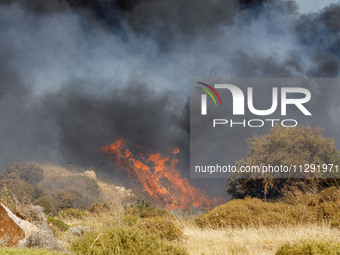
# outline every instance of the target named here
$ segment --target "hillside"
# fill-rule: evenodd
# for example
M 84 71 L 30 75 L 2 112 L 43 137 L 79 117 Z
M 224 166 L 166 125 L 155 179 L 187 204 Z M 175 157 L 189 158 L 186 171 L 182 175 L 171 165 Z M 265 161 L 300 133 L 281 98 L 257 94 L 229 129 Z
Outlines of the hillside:
M 48 164 L 26 163 L 16 163 L 8 169 L 9 170 L 0 177 L 0 191 L 6 190 L 7 196 L 7 204 L 14 204 L 14 200 L 20 203 L 30 203 L 43 207 L 45 212 L 52 215 L 63 209 L 73 208 L 86 209 L 97 201 L 110 203 L 114 207 L 121 206 L 123 201 L 134 197 L 134 193 L 129 189 L 104 182 L 98 179 L 94 171 L 90 169 L 86 170 L 79 168 L 67 168 L 55 165 Z

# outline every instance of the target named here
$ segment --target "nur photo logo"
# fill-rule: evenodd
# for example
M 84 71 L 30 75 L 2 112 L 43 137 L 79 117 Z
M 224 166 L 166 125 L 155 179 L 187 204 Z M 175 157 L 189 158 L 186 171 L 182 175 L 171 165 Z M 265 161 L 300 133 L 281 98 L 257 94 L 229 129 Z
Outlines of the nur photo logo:
M 220 107 L 232 107 L 232 116 L 242 116 L 246 115 L 246 110 L 250 115 L 263 116 L 269 116 L 275 113 L 279 112 L 280 116 L 285 116 L 289 115 L 287 110 L 288 106 L 296 107 L 304 116 L 312 116 L 306 105 L 311 99 L 311 93 L 308 89 L 300 87 L 290 87 L 286 86 L 280 87 L 275 86 L 265 89 L 271 91 L 271 105 L 265 109 L 258 109 L 255 105 L 256 101 L 263 100 L 262 98 L 254 98 L 254 87 L 247 87 L 244 92 L 239 86 L 232 84 L 214 84 L 213 86 L 202 82 L 196 82 L 205 87 L 195 87 L 203 92 L 201 95 L 200 112 L 201 117 L 209 115 L 209 112 L 217 111 L 213 109 L 208 109 L 208 95 L 216 107 L 220 104 Z M 278 122 L 285 127 L 293 127 L 298 125 L 298 121 L 295 119 L 280 119 L 274 118 L 258 119 L 244 119 L 240 120 L 221 118 L 214 118 L 212 122 L 213 126 L 230 124 L 230 127 L 236 126 L 251 127 L 263 127 L 267 121 L 272 127 Z M 220 96 L 225 97 L 230 96 L 231 93 L 231 99 L 225 101 L 224 105 Z

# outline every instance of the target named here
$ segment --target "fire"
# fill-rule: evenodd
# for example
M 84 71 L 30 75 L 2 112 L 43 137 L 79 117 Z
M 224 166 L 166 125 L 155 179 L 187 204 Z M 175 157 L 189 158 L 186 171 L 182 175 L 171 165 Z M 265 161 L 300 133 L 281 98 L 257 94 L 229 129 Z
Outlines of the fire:
M 171 152 L 174 154 L 178 154 L 180 152 L 179 148 L 175 147 L 177 148 L 173 148 L 175 149 Z
M 121 137 L 113 143 L 105 146 L 100 149 L 101 151 L 110 155 L 113 162 L 129 172 L 129 176 L 136 176 L 144 189 L 154 202 L 160 205 L 166 206 L 169 209 L 183 209 L 189 207 L 207 207 L 211 205 L 211 201 L 207 197 L 206 193 L 201 189 L 191 186 L 187 178 L 181 178 L 179 171 L 175 168 L 178 161 L 174 156 L 181 151 L 176 147 L 172 152 L 173 156 L 169 157 L 163 156 L 159 153 L 144 155 L 140 155 L 136 158 L 128 147 L 126 142 Z

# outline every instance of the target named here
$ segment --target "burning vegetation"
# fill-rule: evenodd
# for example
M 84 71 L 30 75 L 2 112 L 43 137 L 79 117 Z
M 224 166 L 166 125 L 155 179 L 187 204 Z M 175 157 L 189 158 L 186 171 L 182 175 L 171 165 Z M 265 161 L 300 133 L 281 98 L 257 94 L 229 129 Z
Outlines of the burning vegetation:
M 178 209 L 184 209 L 190 207 L 209 207 L 217 203 L 217 199 L 213 200 L 208 199 L 206 192 L 198 188 L 191 186 L 187 178 L 181 176 L 176 167 L 178 160 L 175 155 L 176 155 L 180 152 L 178 148 L 173 149 L 172 155 L 167 157 L 160 154 L 161 153 L 142 154 L 135 156 L 133 152 L 129 149 L 127 142 L 122 138 L 120 138 L 111 144 L 105 146 L 100 149 L 103 152 L 110 155 L 112 162 L 129 172 L 129 177 L 137 178 L 145 191 L 155 203 L 161 206 L 165 206 L 169 209 L 173 210 Z

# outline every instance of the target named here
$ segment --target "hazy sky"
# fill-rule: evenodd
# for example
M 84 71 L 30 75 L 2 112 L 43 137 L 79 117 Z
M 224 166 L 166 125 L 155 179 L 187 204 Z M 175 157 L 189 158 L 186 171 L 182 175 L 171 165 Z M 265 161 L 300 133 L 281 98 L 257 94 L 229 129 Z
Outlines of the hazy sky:
M 301 12 L 304 12 L 302 13 L 317 11 L 328 5 L 332 3 L 336 3 L 340 2 L 339 0 L 296 0 L 296 1 L 298 4 Z

